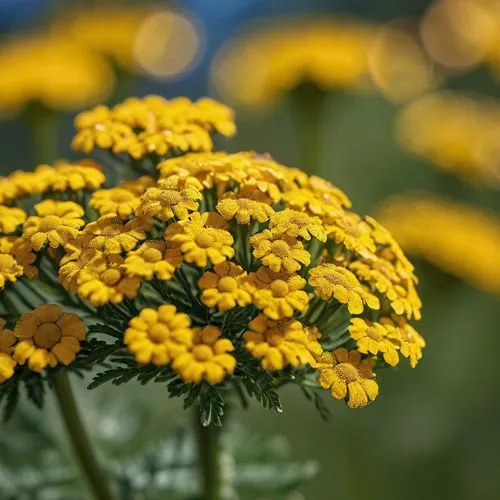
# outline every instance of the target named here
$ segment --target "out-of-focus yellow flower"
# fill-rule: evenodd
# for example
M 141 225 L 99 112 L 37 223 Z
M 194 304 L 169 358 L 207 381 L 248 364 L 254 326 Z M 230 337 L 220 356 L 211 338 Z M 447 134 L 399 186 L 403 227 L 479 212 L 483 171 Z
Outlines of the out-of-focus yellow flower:
M 77 237 L 79 230 L 84 224 L 83 216 L 84 212 L 81 206 L 69 201 L 58 201 L 47 199 L 35 205 L 35 210 L 38 215 L 29 217 L 24 224 L 23 238 L 29 240 L 34 250 L 39 251 L 47 242 L 51 248 L 56 248 L 64 245 L 71 239 Z
M 0 351 L 0 383 L 2 383 L 9 379 L 14 375 L 14 371 L 17 363 L 9 354 L 1 353 Z
M 235 131 L 233 112 L 226 106 L 205 97 L 193 103 L 187 97 L 168 100 L 158 96 L 147 96 L 143 99 L 131 98 L 111 108 L 102 105 L 78 115 L 75 120 L 77 131 L 72 143 L 73 149 L 89 153 L 97 148 L 110 149 L 115 153 L 127 152 L 132 158 L 139 159 L 151 154 L 162 157 L 172 154 L 194 151 L 209 151 L 213 148 L 212 135 L 218 133 L 228 137 L 234 135 Z
M 500 293 L 500 219 L 496 216 L 474 207 L 425 194 L 415 194 L 387 200 L 379 209 L 379 218 L 399 242 L 404 250 L 429 262 L 436 267 L 465 281 L 482 290 L 492 293 Z
M 40 373 L 47 366 L 55 367 L 59 362 L 67 366 L 73 362 L 80 349 L 80 342 L 84 340 L 86 335 L 85 323 L 75 314 L 63 312 L 59 306 L 53 305 L 41 305 L 31 312 L 23 314 L 14 329 L 14 333 L 19 340 L 15 347 L 13 356 L 21 366 L 28 363 L 28 367 L 33 371 Z
M 237 305 L 244 307 L 252 303 L 252 297 L 248 291 L 243 287 L 243 280 L 246 274 L 240 266 L 230 262 L 224 262 L 214 266 L 212 271 L 205 272 L 198 281 L 198 286 L 202 290 L 201 301 L 209 307 L 213 307 L 217 306 L 220 311 L 225 311 L 233 308 Z
M 16 260 L 13 249 L 15 238 L 11 237 L 0 237 L 0 290 L 4 287 L 7 281 L 14 282 L 21 276 L 23 275 L 23 266 Z
M 9 234 L 14 233 L 21 224 L 23 224 L 27 216 L 25 211 L 19 208 L 12 207 L 8 207 L 0 205 L 0 232 L 4 234 Z
M 164 305 L 156 309 L 146 308 L 142 309 L 139 315 L 131 319 L 129 323 L 129 328 L 125 331 L 124 342 L 130 352 L 134 355 L 137 362 L 141 364 L 147 364 L 152 363 L 159 366 L 165 365 L 188 350 L 193 345 L 193 332 L 190 328 L 190 318 L 187 314 L 179 313 L 173 305 Z
M 3 204 L 9 202 L 15 198 L 17 194 L 17 190 L 15 184 L 8 178 L 0 176 L 0 204 Z
M 13 359 L 11 355 L 14 349 L 17 339 L 13 332 L 5 327 L 6 323 L 4 319 L 0 317 L 0 383 L 4 382 L 13 376 L 17 362 Z
M 260 28 L 227 43 L 216 56 L 212 70 L 212 78 L 218 90 L 223 96 L 250 106 L 258 105 L 264 106 L 274 101 L 281 95 L 291 91 L 304 83 L 311 83 L 325 92 L 362 87 L 367 77 L 367 50 L 373 35 L 373 28 L 364 22 L 349 20 L 333 20 L 313 18 L 308 20 L 301 19 L 278 23 L 273 21 L 272 26 Z
M 234 349 L 232 342 L 226 338 L 220 338 L 222 333 L 219 327 L 209 325 L 202 328 L 193 328 L 193 343 L 187 351 L 179 354 L 173 361 L 172 366 L 179 374 L 184 382 L 199 384 L 204 378 L 211 384 L 216 384 L 220 382 L 228 375 L 232 374 L 236 365 L 236 358 L 230 354 Z
M 161 280 L 167 280 L 173 277 L 175 269 L 179 264 L 174 261 L 169 254 L 171 251 L 163 240 L 147 240 L 137 250 L 128 253 L 123 266 L 127 275 L 132 277 L 137 276 L 147 280 L 151 280 L 155 277 Z
M 53 168 L 48 165 L 40 165 L 32 172 L 28 172 L 20 170 L 16 170 L 9 175 L 5 184 L 7 186 L 14 186 L 14 194 L 9 193 L 9 198 L 12 199 L 18 197 L 43 194 L 49 189 L 49 185 L 53 178 Z
M 244 335 L 246 349 L 256 358 L 262 358 L 261 364 L 264 369 L 273 370 L 283 370 L 288 364 L 296 367 L 306 365 L 317 367 L 317 362 L 323 351 L 317 340 L 317 335 L 309 329 L 305 328 L 300 322 L 292 319 L 288 320 L 272 321 L 261 313 L 247 325 L 249 329 Z
M 500 133 L 500 106 L 493 98 L 480 100 L 463 95 L 446 92 L 426 96 L 407 105 L 400 114 L 397 123 L 397 133 L 402 144 L 413 152 L 428 159 L 443 170 L 454 173 L 464 179 L 494 185 L 500 185 L 500 148 L 498 140 Z
M 77 191 L 85 189 L 94 190 L 101 186 L 105 181 L 105 176 L 100 167 L 97 163 L 91 160 L 82 160 L 77 163 L 66 163 L 64 162 L 56 163 L 53 169 L 53 175 L 48 184 L 48 189 L 52 191 L 59 192 L 68 190 Z
M 46 35 L 33 35 L 11 40 L 4 44 L 0 52 L 0 113 L 18 113 L 29 103 L 38 102 L 47 108 L 57 110 L 76 110 L 106 99 L 110 93 L 114 83 L 114 77 L 110 66 L 97 54 L 84 48 L 65 37 Z
M 376 399 L 379 389 L 370 365 L 367 359 L 362 360 L 359 352 L 354 350 L 350 351 L 344 348 L 339 348 L 332 352 L 325 352 L 321 357 L 319 382 L 322 387 L 326 389 L 330 389 L 334 398 L 339 399 L 345 399 L 349 407 L 356 408 L 365 406 L 370 402 Z

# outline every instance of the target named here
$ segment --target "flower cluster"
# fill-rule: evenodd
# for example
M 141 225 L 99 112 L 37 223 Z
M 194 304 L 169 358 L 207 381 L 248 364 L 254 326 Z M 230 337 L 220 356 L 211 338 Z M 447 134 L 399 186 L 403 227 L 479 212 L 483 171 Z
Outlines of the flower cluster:
M 14 230 L 15 236 L 2 236 L 6 255 L 0 254 L 0 274 L 13 284 L 38 257 L 41 278 L 57 269 L 59 282 L 81 310 L 98 318 L 91 330 L 112 336 L 115 344 L 105 344 L 106 355 L 119 353 L 125 369 L 146 377 L 172 381 L 168 389 L 183 395 L 184 387 L 225 387 L 226 382 L 241 383 L 264 401 L 266 392 L 289 382 L 328 389 L 335 398 L 345 399 L 349 407 L 363 407 L 379 394 L 375 373 L 380 366 L 394 366 L 404 357 L 415 367 L 422 355 L 423 339 L 409 323 L 420 318 L 421 303 L 415 288 L 417 281 L 412 266 L 388 231 L 371 217 L 363 217 L 350 210 L 351 204 L 346 195 L 328 181 L 279 164 L 269 156 L 252 152 L 228 153 L 212 151 L 211 133 L 232 134 L 234 127 L 229 109 L 205 99 L 193 104 L 184 99 L 168 101 L 152 96 L 142 100 L 131 99 L 112 109 L 101 107 L 78 116 L 74 146 L 89 151 L 95 148 L 112 150 L 125 169 L 140 166 L 148 175 L 103 188 L 104 174 L 97 165 L 85 163 L 38 167 L 33 174 L 16 173 L 4 180 L 6 199 L 11 201 L 21 187 L 45 198 L 34 204 L 33 214 L 5 204 L 2 222 L 6 234 Z M 65 314 L 56 306 L 45 306 L 23 316 L 12 332 L 5 332 L 3 376 L 6 380 L 15 362 L 36 371 L 73 361 L 86 334 L 73 314 Z M 151 134 L 159 134 L 170 141 L 161 151 L 151 146 Z M 195 128 L 209 139 L 203 147 L 187 131 Z M 97 375 L 99 381 L 111 379 L 120 369 Z M 120 154 L 123 150 L 139 159 L 135 164 Z M 17 244 L 24 252 L 11 250 Z

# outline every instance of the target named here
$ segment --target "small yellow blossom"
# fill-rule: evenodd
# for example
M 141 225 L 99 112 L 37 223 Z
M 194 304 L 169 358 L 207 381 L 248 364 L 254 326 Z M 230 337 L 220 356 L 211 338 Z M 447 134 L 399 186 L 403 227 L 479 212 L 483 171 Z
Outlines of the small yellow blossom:
M 198 200 L 202 198 L 201 190 L 202 186 L 196 178 L 192 177 L 183 178 L 179 176 L 172 176 L 167 179 L 160 180 L 157 187 L 148 188 L 141 198 L 137 213 L 138 216 L 155 217 L 165 221 L 176 217 L 180 219 L 184 219 L 188 217 L 189 213 L 198 209 L 199 204 Z
M 63 312 L 59 306 L 51 304 L 39 306 L 31 312 L 23 314 L 14 329 L 14 333 L 19 340 L 15 347 L 13 356 L 21 366 L 28 363 L 28 367 L 33 371 L 40 373 L 48 366 L 55 367 L 59 362 L 67 366 L 73 362 L 80 349 L 80 342 L 84 340 L 86 335 L 85 323 L 75 314 Z
M 48 190 L 49 184 L 53 177 L 53 167 L 46 165 L 40 165 L 32 172 L 17 170 L 11 173 L 8 177 L 8 183 L 15 187 L 15 193 L 13 197 L 26 196 L 42 194 Z
M 237 305 L 244 307 L 248 305 L 252 302 L 252 298 L 250 294 L 242 285 L 242 281 L 246 274 L 241 267 L 231 262 L 224 262 L 214 266 L 213 271 L 208 271 L 204 273 L 198 281 L 198 286 L 202 290 L 201 299 L 203 303 L 209 307 L 218 307 L 220 311 L 225 311 L 233 308 Z
M 128 329 L 125 331 L 124 342 L 128 349 L 134 356 L 137 362 L 141 364 L 147 364 L 152 363 L 158 366 L 166 365 L 186 351 L 193 345 L 193 332 L 190 328 L 190 317 L 186 314 L 177 312 L 176 307 L 172 305 L 162 305 L 156 310 L 149 308 L 142 309 L 139 315 L 130 320 Z
M 9 234 L 14 233 L 21 224 L 23 224 L 27 216 L 23 209 L 12 207 L 8 207 L 0 205 L 0 231 L 4 234 Z
M 51 248 L 55 248 L 65 245 L 69 239 L 76 238 L 79 230 L 84 224 L 83 218 L 84 212 L 83 208 L 75 203 L 68 201 L 56 201 L 48 199 L 36 204 L 34 208 L 38 215 L 29 217 L 24 224 L 24 228 L 23 237 L 30 241 L 34 250 L 39 251 L 47 242 Z
M 14 255 L 13 248 L 15 239 L 12 237 L 0 237 L 0 290 L 4 287 L 7 281 L 14 282 L 21 276 L 23 275 L 23 267 L 17 261 Z
M 37 257 L 32 248 L 30 242 L 21 237 L 19 237 L 12 242 L 12 254 L 15 258 L 16 262 L 23 268 L 23 274 L 31 279 L 36 277 L 38 274 L 38 270 L 34 265 L 37 259 Z
M 320 218 L 314 216 L 310 216 L 304 213 L 288 209 L 276 213 L 271 217 L 270 228 L 271 232 L 276 236 L 286 235 L 295 238 L 300 237 L 308 241 L 313 237 L 323 242 L 327 240 L 324 226 Z
M 227 220 L 234 218 L 238 224 L 249 224 L 252 218 L 261 223 L 263 223 L 269 220 L 274 211 L 268 204 L 246 198 L 237 197 L 233 194 L 229 193 L 222 198 L 217 205 L 217 211 Z
M 186 219 L 168 226 L 165 232 L 165 239 L 169 248 L 176 248 L 180 249 L 184 256 L 185 262 L 192 263 L 199 267 L 204 267 L 210 262 L 215 265 L 221 263 L 234 256 L 234 250 L 232 246 L 235 241 L 229 232 L 222 228 L 226 227 L 226 223 L 222 217 L 218 214 L 213 212 L 207 212 L 203 213 L 195 212 Z
M 300 270 L 302 265 L 309 266 L 311 259 L 309 252 L 305 250 L 303 244 L 298 240 L 292 237 L 284 235 L 276 238 L 270 230 L 266 229 L 250 238 L 249 242 L 254 248 L 253 255 L 262 262 L 263 265 L 268 267 L 275 272 L 294 273 Z
M 319 372 L 319 382 L 322 387 L 326 389 L 330 389 L 333 397 L 337 399 L 345 399 L 349 408 L 357 408 L 365 406 L 370 402 L 376 399 L 379 391 L 378 385 L 374 379 L 374 375 L 371 366 L 367 360 L 361 360 L 361 356 L 359 352 L 354 350 L 350 351 L 344 348 L 339 348 L 332 352 L 326 352 L 321 356 Z
M 283 370 L 288 364 L 296 367 L 306 365 L 316 367 L 317 362 L 323 351 L 314 334 L 297 320 L 288 320 L 272 321 L 261 313 L 247 325 L 249 329 L 244 335 L 245 347 L 254 357 L 262 358 L 262 368 L 269 370 Z
M 48 184 L 48 189 L 57 192 L 62 192 L 67 190 L 76 191 L 85 189 L 94 190 L 100 187 L 105 182 L 105 176 L 100 167 L 97 163 L 91 160 L 82 160 L 77 163 L 69 163 L 61 162 L 55 165 L 53 169 L 53 174 Z
M 125 223 L 121 220 L 113 215 L 108 215 L 100 218 L 96 221 L 86 225 L 83 231 L 84 237 L 88 237 L 88 242 L 86 242 L 86 247 L 100 250 L 107 254 L 118 254 L 132 250 L 138 245 L 139 241 L 146 239 L 146 231 L 148 231 L 150 226 L 144 219 L 137 218 Z
M 414 369 L 422 357 L 422 350 L 426 345 L 425 341 L 421 335 L 411 326 L 405 318 L 394 316 L 391 318 L 382 318 L 380 321 L 389 328 L 397 328 L 399 334 L 400 350 L 401 353 L 404 357 L 409 359 L 411 367 Z
M 10 330 L 6 328 L 6 321 L 2 318 L 0 318 L 0 353 L 8 354 L 12 353 L 12 352 L 17 341 L 17 338 L 14 333 Z
M 296 311 L 303 313 L 307 311 L 309 299 L 308 295 L 303 289 L 306 284 L 306 280 L 295 274 L 275 273 L 265 267 L 260 267 L 256 272 L 249 275 L 248 284 L 248 288 L 252 293 L 255 306 L 262 310 L 266 316 L 274 320 L 292 317 Z
M 349 330 L 350 335 L 357 343 L 357 350 L 363 354 L 371 354 L 376 355 L 380 353 L 383 357 L 384 361 L 391 366 L 396 366 L 399 362 L 399 356 L 397 350 L 400 344 L 400 333 L 396 328 L 388 324 L 381 322 L 374 322 L 359 318 L 352 318 Z
M 167 248 L 166 242 L 160 240 L 147 240 L 137 250 L 128 253 L 124 263 L 123 268 L 128 276 L 132 277 L 137 276 L 147 280 L 151 280 L 155 277 L 161 280 L 168 280 L 172 278 L 175 272 L 176 264 L 175 260 L 170 257 L 171 250 Z
M 342 304 L 347 304 L 350 314 L 360 314 L 363 312 L 365 303 L 370 309 L 378 310 L 381 306 L 378 298 L 364 289 L 354 274 L 345 268 L 331 264 L 322 264 L 309 270 L 309 284 L 312 286 L 319 297 L 326 301 L 334 298 Z
M 11 355 L 0 352 L 0 383 L 2 383 L 9 379 L 14 375 L 14 371 L 17 363 L 11 356 Z
M 227 353 L 234 351 L 234 347 L 229 339 L 220 338 L 222 332 L 218 327 L 209 325 L 202 328 L 193 328 L 193 344 L 187 351 L 182 353 L 175 357 L 172 366 L 179 374 L 184 382 L 198 384 L 205 378 L 209 384 L 215 384 L 219 383 L 228 375 L 232 374 L 236 365 L 236 360 L 232 355 Z
M 0 176 L 0 205 L 11 201 L 18 195 L 18 191 L 15 184 L 12 181 L 12 180 L 6 177 Z

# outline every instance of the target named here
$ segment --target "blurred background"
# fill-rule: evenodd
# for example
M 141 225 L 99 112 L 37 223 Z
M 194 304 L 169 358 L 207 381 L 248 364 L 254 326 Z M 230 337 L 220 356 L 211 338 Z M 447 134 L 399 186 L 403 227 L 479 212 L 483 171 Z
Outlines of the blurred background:
M 389 373 L 379 373 L 381 393 L 375 404 L 355 411 L 324 395 L 332 416 L 326 424 L 297 389 L 283 392 L 284 414 L 272 414 L 255 406 L 248 411 L 234 409 L 232 417 L 265 436 L 285 435 L 294 461 L 317 461 L 319 474 L 286 497 L 292 500 L 389 500 L 412 499 L 498 500 L 500 496 L 500 376 L 498 372 L 500 265 L 500 1 L 496 0 L 348 0 L 200 0 L 141 2 L 0 0 L 0 173 L 4 175 L 61 157 L 71 158 L 72 121 L 77 112 L 100 103 L 115 103 L 130 95 L 158 94 L 168 98 L 182 95 L 192 98 L 208 95 L 235 107 L 239 135 L 219 146 L 230 151 L 251 150 L 271 153 L 276 160 L 323 176 L 347 192 L 357 212 L 374 215 L 390 228 L 418 268 L 424 317 L 417 327 L 428 343 L 417 370 L 402 365 Z M 164 393 L 160 387 L 105 387 L 89 393 L 82 381 L 79 396 L 90 429 L 107 457 L 152 443 L 186 418 L 178 401 L 161 400 Z M 64 450 L 56 413 L 23 415 L 0 429 L 9 468 L 35 480 L 25 469 L 30 460 L 35 464 L 30 441 L 12 437 L 42 432 Z M 38 459 L 46 466 L 52 462 L 42 453 Z M 269 498 L 259 493 L 244 498 Z

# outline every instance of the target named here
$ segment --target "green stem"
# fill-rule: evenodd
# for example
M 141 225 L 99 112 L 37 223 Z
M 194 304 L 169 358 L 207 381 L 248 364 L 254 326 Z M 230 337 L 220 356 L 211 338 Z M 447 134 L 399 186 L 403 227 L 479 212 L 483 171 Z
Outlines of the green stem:
M 322 90 L 310 83 L 304 83 L 292 91 L 291 95 L 298 135 L 298 139 L 299 151 L 301 163 L 300 167 L 310 175 L 318 175 L 320 170 L 323 147 L 323 120 L 325 99 L 327 94 Z
M 65 425 L 73 446 L 74 452 L 87 479 L 96 500 L 113 500 L 95 457 L 79 414 L 69 380 L 65 371 L 61 371 L 54 375 L 54 385 L 55 393 Z
M 26 112 L 31 131 L 32 151 L 32 159 L 35 165 L 46 163 L 50 163 L 57 159 L 58 153 L 58 124 L 57 113 L 45 107 L 39 103 L 31 103 Z
M 202 479 L 203 491 L 202 500 L 219 500 L 220 496 L 220 471 L 219 448 L 219 433 L 220 429 L 213 425 L 210 425 L 206 427 L 202 424 L 198 408 L 196 406 L 194 415 L 195 423 L 195 428 L 198 447 L 198 456 L 200 472 Z

